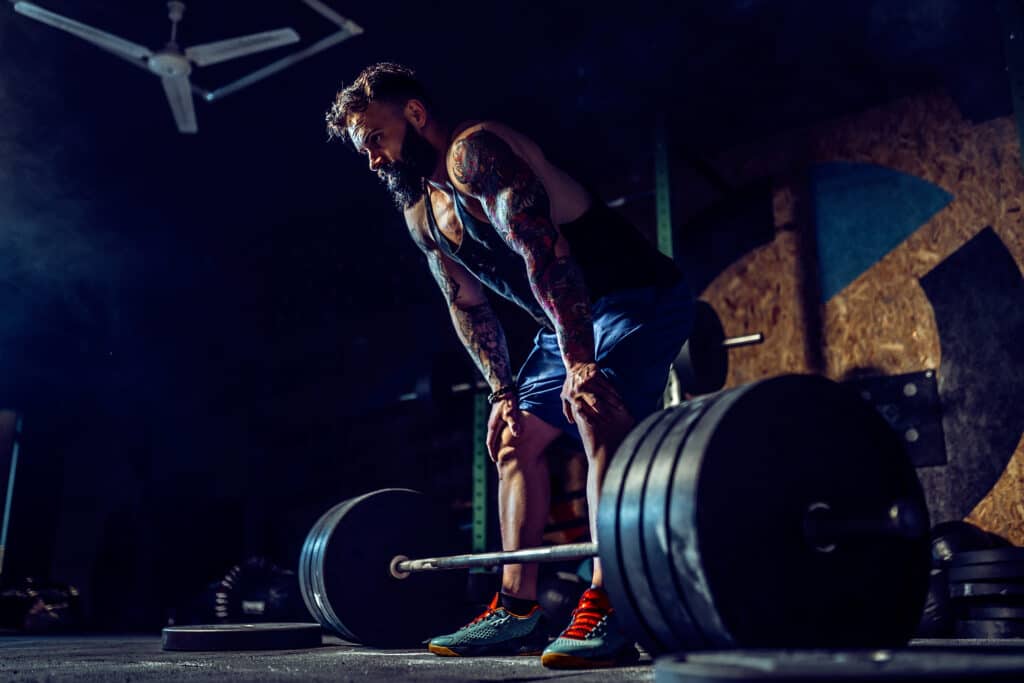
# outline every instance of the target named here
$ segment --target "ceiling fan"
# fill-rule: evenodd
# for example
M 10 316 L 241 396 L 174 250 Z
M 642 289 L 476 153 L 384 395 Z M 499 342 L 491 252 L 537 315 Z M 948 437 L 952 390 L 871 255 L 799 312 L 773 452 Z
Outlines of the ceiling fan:
M 45 9 L 32 3 L 18 0 L 14 5 L 14 10 L 21 14 L 72 34 L 145 68 L 160 78 L 180 133 L 194 133 L 198 131 L 192 96 L 192 85 L 189 78 L 193 64 L 200 67 L 297 42 L 300 38 L 292 28 L 284 28 L 188 47 L 182 50 L 176 42 L 177 26 L 184 14 L 185 3 L 175 0 L 167 3 L 171 24 L 170 40 L 162 50 L 153 51 L 143 46 Z

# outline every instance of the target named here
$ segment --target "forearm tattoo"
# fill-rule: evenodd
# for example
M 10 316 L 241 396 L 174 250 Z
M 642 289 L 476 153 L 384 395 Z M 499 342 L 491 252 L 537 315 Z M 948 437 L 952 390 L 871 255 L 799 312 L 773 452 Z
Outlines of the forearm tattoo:
M 448 304 L 452 306 L 457 299 L 460 289 L 460 285 L 452 278 L 447 273 L 444 269 L 439 253 L 435 250 L 433 251 L 427 251 L 427 259 L 429 268 L 432 275 L 439 286 Z
M 453 323 L 459 337 L 488 384 L 494 391 L 512 384 L 514 380 L 504 331 L 490 305 L 486 303 L 464 308 L 457 303 L 460 286 L 445 270 L 439 253 L 435 250 L 427 252 L 428 265 L 449 306 Z
M 566 365 L 594 361 L 594 337 L 589 298 L 580 268 L 571 256 L 557 256 L 554 248 L 560 234 L 551 222 L 549 198 L 540 180 L 523 160 L 496 134 L 483 129 L 461 140 L 453 146 L 452 155 L 453 174 L 482 204 L 489 218 L 508 244 L 524 257 L 533 294 L 553 322 Z
M 481 304 L 467 308 L 451 307 L 452 319 L 458 334 L 486 381 L 493 391 L 512 384 L 515 380 L 511 369 L 508 349 L 504 332 L 490 304 Z

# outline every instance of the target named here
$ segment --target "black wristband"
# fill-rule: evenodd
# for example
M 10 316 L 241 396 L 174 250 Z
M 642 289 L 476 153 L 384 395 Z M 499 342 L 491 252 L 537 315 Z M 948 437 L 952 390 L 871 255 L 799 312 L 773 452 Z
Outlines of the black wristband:
M 509 385 L 504 385 L 489 395 L 488 395 L 487 400 L 489 404 L 493 405 L 497 402 L 511 395 L 514 395 L 517 391 L 517 387 L 514 383 Z

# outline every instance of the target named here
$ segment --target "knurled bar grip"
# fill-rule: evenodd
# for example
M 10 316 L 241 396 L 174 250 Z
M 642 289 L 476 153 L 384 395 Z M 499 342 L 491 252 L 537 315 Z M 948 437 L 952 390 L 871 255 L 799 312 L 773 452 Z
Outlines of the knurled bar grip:
M 586 543 L 568 544 L 510 551 L 502 551 L 486 553 L 467 554 L 432 558 L 412 559 L 399 555 L 393 559 L 390 567 L 392 575 L 396 578 L 404 578 L 413 572 L 494 566 L 527 562 L 552 562 L 566 560 L 584 559 L 597 556 L 598 552 L 597 543 Z

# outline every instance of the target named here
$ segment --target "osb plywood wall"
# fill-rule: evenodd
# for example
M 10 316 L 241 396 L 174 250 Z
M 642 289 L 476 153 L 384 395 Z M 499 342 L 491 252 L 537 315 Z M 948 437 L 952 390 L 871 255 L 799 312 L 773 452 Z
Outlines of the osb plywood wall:
M 728 335 L 760 330 L 766 333 L 765 345 L 732 351 L 728 387 L 785 372 L 821 372 L 837 380 L 857 368 L 871 367 L 889 375 L 939 367 L 941 349 L 932 309 L 917 279 L 936 266 L 983 228 L 991 224 L 1024 271 L 1024 174 L 1015 122 L 1009 117 L 978 124 L 963 120 L 953 101 L 941 93 L 902 100 L 830 123 L 786 134 L 770 141 L 731 150 L 715 162 L 737 184 L 769 176 L 777 179 L 774 201 L 777 235 L 773 242 L 749 253 L 718 276 L 701 295 L 719 311 Z M 804 307 L 802 281 L 806 260 L 799 258 L 808 215 L 807 166 L 832 160 L 875 163 L 930 181 L 954 195 L 955 199 L 915 233 L 824 305 Z M 1024 444 L 1022 440 L 1001 479 L 967 519 L 1024 546 Z

